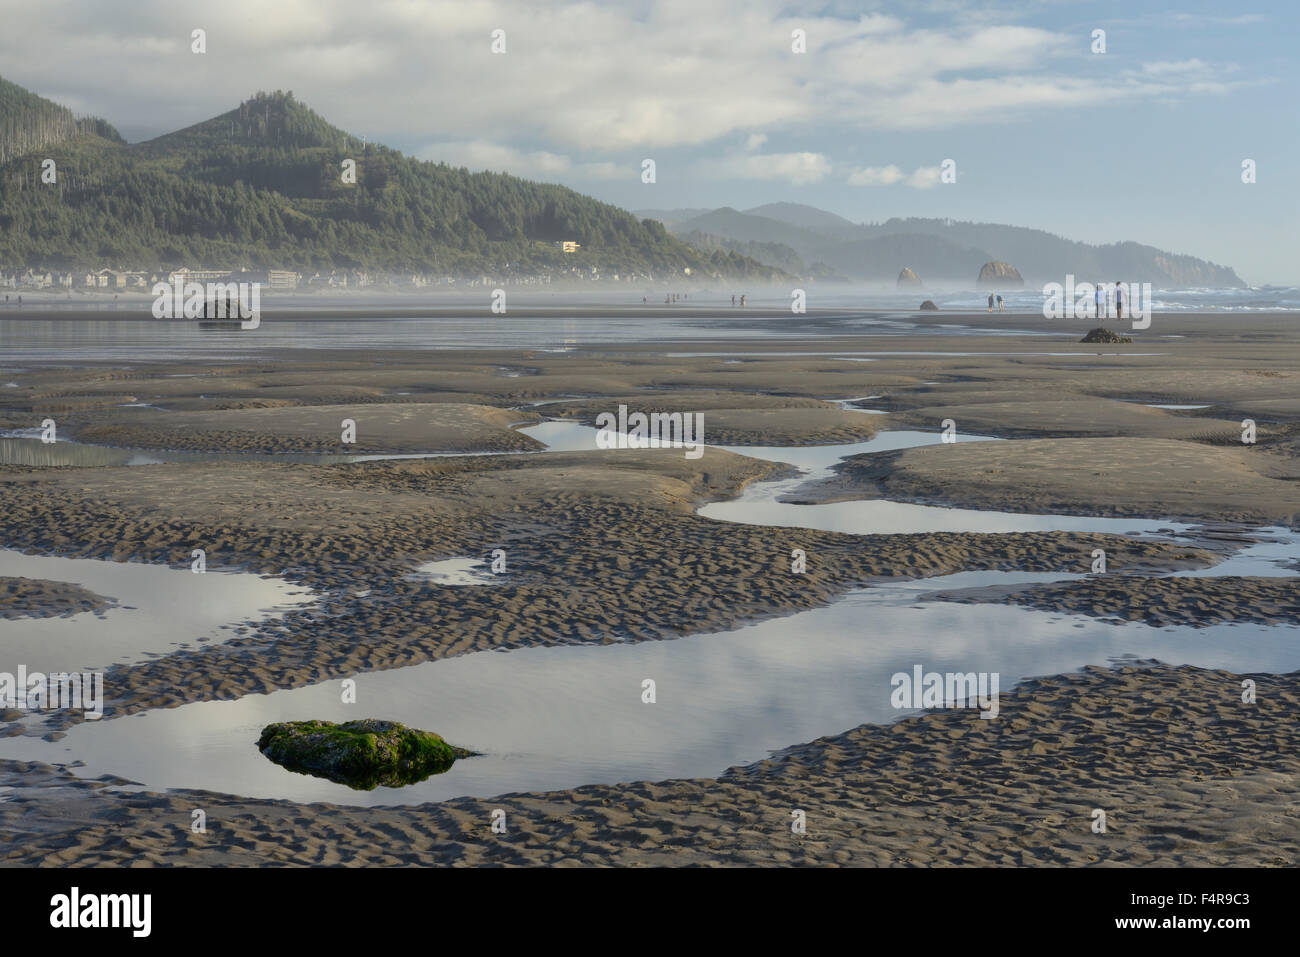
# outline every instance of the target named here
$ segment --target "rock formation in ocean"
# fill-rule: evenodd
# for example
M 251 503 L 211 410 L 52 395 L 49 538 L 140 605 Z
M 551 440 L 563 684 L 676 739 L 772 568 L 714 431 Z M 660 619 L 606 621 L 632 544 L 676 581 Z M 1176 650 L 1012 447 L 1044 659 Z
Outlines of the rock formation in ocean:
M 921 303 L 920 308 L 921 311 L 938 311 L 937 305 L 931 300 L 927 299 Z
M 921 281 L 918 275 L 910 268 L 904 267 L 897 279 L 896 283 L 898 287 L 913 286 L 917 286 L 921 285 Z
M 407 727 L 397 722 L 368 718 L 337 724 L 328 721 L 314 720 L 273 723 L 264 728 L 257 744 L 260 751 L 271 760 L 291 770 L 326 778 L 359 790 L 372 790 L 377 786 L 400 787 L 448 770 L 457 758 L 471 756 L 473 752 L 449 744 L 436 734 Z
M 992 261 L 984 264 L 979 273 L 976 285 L 980 288 L 992 287 L 1005 288 L 1023 288 L 1024 280 L 1018 271 L 1008 263 L 999 261 Z
M 1131 337 L 1124 336 L 1104 327 L 1096 327 L 1088 332 L 1080 342 L 1087 343 L 1122 344 L 1134 342 Z

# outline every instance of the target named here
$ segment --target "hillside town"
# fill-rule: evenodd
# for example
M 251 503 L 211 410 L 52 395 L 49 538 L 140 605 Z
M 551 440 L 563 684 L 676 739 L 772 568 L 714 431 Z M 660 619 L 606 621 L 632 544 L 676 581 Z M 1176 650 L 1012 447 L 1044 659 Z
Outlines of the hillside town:
M 525 271 L 510 263 L 486 266 L 486 271 L 477 275 L 454 275 L 431 273 L 379 273 L 357 270 L 337 270 L 308 274 L 287 270 L 181 268 L 172 270 L 139 271 L 104 268 L 93 271 L 69 271 L 65 269 L 29 268 L 18 270 L 0 268 L 0 291 L 19 292 L 38 291 L 76 293 L 127 293 L 148 294 L 158 282 L 173 285 L 177 282 L 236 282 L 257 283 L 270 292 L 306 292 L 376 288 L 415 290 L 430 287 L 472 288 L 497 285 L 532 286 L 579 282 L 610 283 L 651 283 L 681 278 L 666 271 L 661 275 L 643 271 L 603 272 L 597 267 L 572 266 L 537 272 L 535 266 Z

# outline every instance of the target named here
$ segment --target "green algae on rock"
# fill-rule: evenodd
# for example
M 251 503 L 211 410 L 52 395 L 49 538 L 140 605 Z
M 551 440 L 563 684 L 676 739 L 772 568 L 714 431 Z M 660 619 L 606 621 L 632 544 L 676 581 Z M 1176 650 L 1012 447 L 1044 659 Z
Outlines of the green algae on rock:
M 456 759 L 473 755 L 471 751 L 451 745 L 434 733 L 406 727 L 398 722 L 367 718 L 337 724 L 329 721 L 313 720 L 273 723 L 264 728 L 257 744 L 259 750 L 271 760 L 293 771 L 323 777 L 358 790 L 372 790 L 378 786 L 401 787 L 449 770 Z

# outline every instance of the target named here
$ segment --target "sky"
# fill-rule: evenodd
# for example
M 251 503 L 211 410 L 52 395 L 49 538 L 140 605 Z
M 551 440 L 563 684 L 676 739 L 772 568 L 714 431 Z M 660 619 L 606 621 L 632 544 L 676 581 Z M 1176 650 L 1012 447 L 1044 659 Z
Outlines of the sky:
M 1247 0 L 1213 3 L 917 0 L 907 3 L 656 0 L 431 0 L 117 0 L 0 0 L 0 76 L 85 114 L 103 116 L 134 143 L 225 113 L 258 90 L 288 90 L 338 127 L 422 158 L 560 183 L 628 209 L 747 207 L 781 201 L 812 204 L 857 222 L 926 215 L 1029 226 L 1092 243 L 1132 240 L 1230 265 L 1249 283 L 1300 283 L 1300 143 L 1296 0 Z M 194 53 L 193 31 L 204 30 L 206 52 Z M 956 181 L 942 182 L 943 161 L 952 159 Z M 1255 183 L 1242 182 L 1246 160 L 1254 161 Z M 646 159 L 654 160 L 654 183 L 642 181 Z

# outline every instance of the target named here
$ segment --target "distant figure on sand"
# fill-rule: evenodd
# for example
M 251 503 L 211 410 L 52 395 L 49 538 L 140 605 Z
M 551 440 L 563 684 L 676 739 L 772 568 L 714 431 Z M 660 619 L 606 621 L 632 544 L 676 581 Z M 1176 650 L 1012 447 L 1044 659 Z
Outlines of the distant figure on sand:
M 742 308 L 746 306 L 747 300 L 747 295 L 742 294 L 740 298 L 740 305 Z
M 732 307 L 735 307 L 736 303 L 736 296 L 733 294 L 731 297 L 731 303 Z
M 988 311 L 991 312 L 993 311 L 994 301 L 994 294 L 990 293 L 987 300 L 988 306 Z
M 1107 302 L 1107 296 L 1105 287 L 1103 283 L 1098 283 L 1095 290 L 1094 297 L 1097 318 L 1102 319 L 1106 318 Z
M 999 294 L 996 298 L 998 310 L 1000 312 L 1004 311 L 1004 304 L 1003 297 Z
M 1125 301 L 1125 294 L 1121 283 L 1117 281 L 1115 284 L 1115 294 L 1114 298 L 1115 302 L 1116 318 L 1122 320 Z

